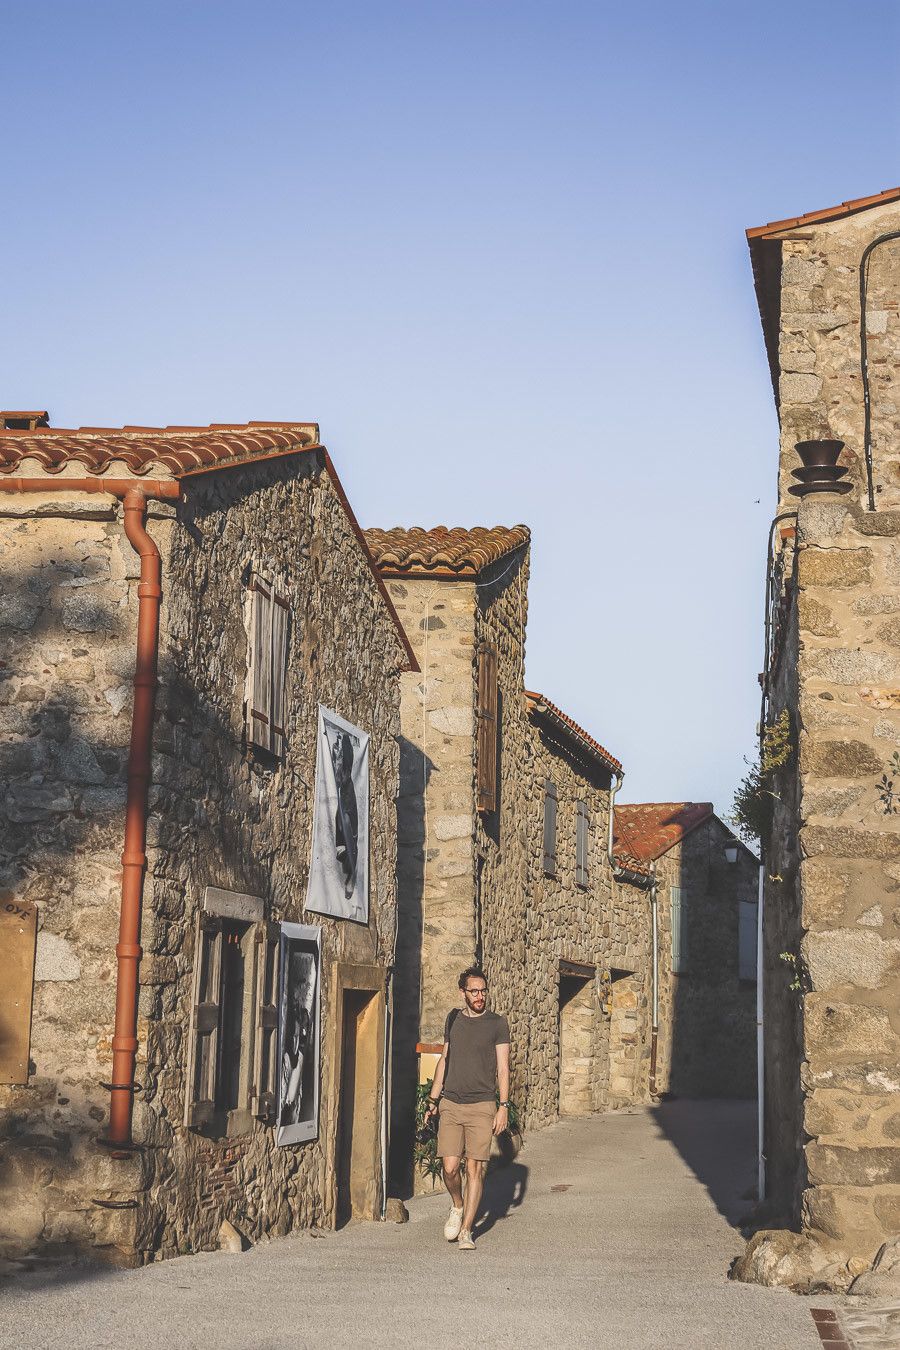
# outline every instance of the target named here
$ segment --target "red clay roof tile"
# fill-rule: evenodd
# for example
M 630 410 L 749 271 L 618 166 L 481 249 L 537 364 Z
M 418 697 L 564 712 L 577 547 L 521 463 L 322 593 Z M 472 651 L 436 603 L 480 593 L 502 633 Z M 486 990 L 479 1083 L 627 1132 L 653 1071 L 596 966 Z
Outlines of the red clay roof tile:
M 649 862 L 661 856 L 707 819 L 714 814 L 712 803 L 672 802 L 616 805 L 614 812 L 614 852 L 621 850 L 644 862 Z
M 318 428 L 315 424 L 254 422 L 246 424 L 153 428 L 128 426 L 121 428 L 84 427 L 76 429 L 42 427 L 32 431 L 0 429 L 0 474 L 12 474 L 31 460 L 47 473 L 60 474 L 73 464 L 92 474 L 105 474 L 111 464 L 120 463 L 137 475 L 167 471 L 176 478 L 195 471 L 262 458 L 274 454 L 310 448 L 318 442 Z
M 622 764 L 582 728 L 542 694 L 531 691 L 524 691 L 526 707 L 530 715 L 547 719 L 582 751 L 594 759 L 599 759 L 606 768 L 617 774 L 622 771 Z
M 748 240 L 761 238 L 795 228 L 842 218 L 869 208 L 900 200 L 900 187 L 895 187 L 874 195 L 845 201 L 835 206 L 816 211 L 808 212 L 800 216 L 772 222 L 762 226 L 750 228 L 745 232 Z
M 417 528 L 366 529 L 366 539 L 382 574 L 388 576 L 439 576 L 454 577 L 473 576 L 530 541 L 530 532 L 525 525 L 512 527 L 474 527 L 470 529 L 440 526 L 429 529 Z

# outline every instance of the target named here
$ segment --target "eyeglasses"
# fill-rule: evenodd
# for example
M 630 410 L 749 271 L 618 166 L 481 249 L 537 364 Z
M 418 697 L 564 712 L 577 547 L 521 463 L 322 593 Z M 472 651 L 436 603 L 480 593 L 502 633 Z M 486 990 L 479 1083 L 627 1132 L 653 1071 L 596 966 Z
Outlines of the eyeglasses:
M 473 997 L 486 997 L 487 992 L 487 988 L 475 988 L 477 989 L 467 988 L 464 993 Z

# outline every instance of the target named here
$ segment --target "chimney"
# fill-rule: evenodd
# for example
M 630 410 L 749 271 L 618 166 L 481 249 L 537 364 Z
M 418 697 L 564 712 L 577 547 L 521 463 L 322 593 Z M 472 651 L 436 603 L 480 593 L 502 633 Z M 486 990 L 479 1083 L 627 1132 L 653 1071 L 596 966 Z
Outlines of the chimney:
M 49 417 L 47 411 L 0 411 L 0 429 L 6 430 L 29 431 L 34 431 L 40 428 L 49 426 Z

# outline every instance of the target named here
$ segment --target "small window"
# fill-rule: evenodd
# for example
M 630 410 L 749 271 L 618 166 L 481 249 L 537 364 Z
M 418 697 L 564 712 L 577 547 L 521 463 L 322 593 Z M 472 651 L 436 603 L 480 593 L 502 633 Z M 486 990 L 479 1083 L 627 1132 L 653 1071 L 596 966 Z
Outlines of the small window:
M 672 886 L 670 890 L 672 954 L 672 973 L 685 973 L 687 969 L 688 955 L 687 930 L 687 912 L 686 905 L 683 900 L 682 887 Z
M 281 756 L 284 750 L 285 698 L 289 617 L 288 601 L 278 593 L 270 581 L 257 572 L 252 572 L 249 585 L 249 660 L 245 701 L 247 742 L 277 757 Z
M 217 1135 L 247 1132 L 252 1114 L 273 1121 L 275 1109 L 278 956 L 279 936 L 278 925 L 246 922 L 205 911 L 199 915 L 185 1123 Z
M 546 779 L 544 785 L 543 855 L 543 870 L 546 876 L 556 876 L 557 868 L 557 824 L 558 796 L 556 786 L 550 779 Z
M 757 982 L 757 904 L 751 901 L 739 901 L 738 969 L 740 980 Z
M 590 879 L 589 870 L 590 820 L 588 809 L 584 802 L 578 801 L 576 805 L 576 885 L 581 888 L 588 888 Z
M 499 694 L 497 650 L 483 642 L 478 648 L 476 718 L 477 722 L 476 782 L 477 808 L 479 812 L 494 812 L 497 808 L 497 779 L 499 724 L 498 714 Z

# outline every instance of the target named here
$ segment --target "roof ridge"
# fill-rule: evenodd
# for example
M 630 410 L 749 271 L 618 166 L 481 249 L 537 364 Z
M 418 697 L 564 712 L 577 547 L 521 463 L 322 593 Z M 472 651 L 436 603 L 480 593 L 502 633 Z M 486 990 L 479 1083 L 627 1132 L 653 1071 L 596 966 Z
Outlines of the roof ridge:
M 757 239 L 805 224 L 812 224 L 844 217 L 866 209 L 900 199 L 900 187 L 894 187 L 869 196 L 846 200 L 837 205 L 768 223 L 762 226 L 748 228 L 745 235 L 749 241 Z
M 383 574 L 391 576 L 416 575 L 452 578 L 476 575 L 518 548 L 528 545 L 531 537 L 530 529 L 524 525 L 506 526 L 500 525 L 471 527 L 438 525 L 430 527 L 419 526 L 369 527 L 364 533 Z
M 617 759 L 588 732 L 544 695 L 533 691 L 524 690 L 525 700 L 535 703 L 535 712 L 541 712 L 541 703 L 556 720 L 561 720 L 566 729 L 587 744 L 586 748 L 599 755 L 614 772 L 621 773 L 622 763 Z

